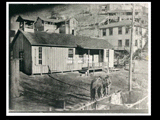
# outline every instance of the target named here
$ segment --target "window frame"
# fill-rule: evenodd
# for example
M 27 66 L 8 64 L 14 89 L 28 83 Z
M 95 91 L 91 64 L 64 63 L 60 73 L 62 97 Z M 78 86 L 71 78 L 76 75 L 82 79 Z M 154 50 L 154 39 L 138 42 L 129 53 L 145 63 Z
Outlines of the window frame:
M 106 29 L 102 29 L 102 36 L 106 36 Z M 104 35 L 104 33 L 105 33 L 105 34 Z
M 125 47 L 129 47 L 129 41 L 130 43 L 129 39 L 125 39 Z M 127 42 L 128 40 L 128 44 L 126 44 Z
M 120 39 L 119 38 L 118 43 L 118 47 L 122 47 L 122 40 Z M 121 45 L 119 45 L 120 42 L 119 41 L 121 41 Z
M 125 29 L 125 34 L 129 34 L 129 26 L 126 26 Z M 127 30 L 128 30 L 128 31 L 127 32 Z
M 38 50 L 38 64 L 41 65 L 42 65 L 42 47 L 39 47 Z
M 74 53 L 74 49 L 72 48 L 68 48 L 68 64 L 73 64 Z M 70 53 L 70 50 L 72 50 L 72 53 Z M 70 55 L 71 55 L 71 56 L 70 57 Z M 71 61 L 70 62 L 70 60 L 71 60 Z
M 138 27 L 135 27 L 135 32 L 137 36 L 139 31 L 138 28 Z
M 138 45 L 138 40 L 136 38 L 135 43 L 136 48 Z
M 122 35 L 122 27 L 118 27 L 118 35 Z
M 113 28 L 109 28 L 109 36 L 112 36 L 113 34 Z M 111 35 L 111 33 L 112 33 L 112 34 Z
M 79 58 L 78 63 L 84 64 L 82 63 L 84 63 L 84 55 L 80 54 L 79 53 Z

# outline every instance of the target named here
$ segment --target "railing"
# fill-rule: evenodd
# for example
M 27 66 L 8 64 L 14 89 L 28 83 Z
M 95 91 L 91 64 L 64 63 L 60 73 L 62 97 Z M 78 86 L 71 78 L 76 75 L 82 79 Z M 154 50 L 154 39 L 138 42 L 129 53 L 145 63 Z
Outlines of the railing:
M 124 106 L 121 104 L 117 104 L 111 103 L 111 101 L 114 102 L 110 99 L 114 97 L 112 96 L 115 94 L 120 94 L 121 92 L 122 91 L 117 91 L 119 92 L 114 93 L 107 96 L 105 96 L 94 101 L 90 102 L 86 104 L 82 104 L 82 106 L 81 106 L 77 108 L 78 107 L 74 108 L 74 107 L 70 110 L 74 111 L 85 110 L 99 110 L 103 109 L 103 105 L 106 106 L 104 107 L 117 105 Z M 98 107 L 99 105 L 102 106 L 102 107 Z M 76 104 L 75 106 L 77 106 Z M 120 102 L 120 99 L 119 100 Z
M 147 97 L 148 99 L 148 96 L 145 96 L 145 97 L 136 102 L 132 104 L 125 104 L 125 105 L 128 109 L 131 108 L 135 107 L 139 109 L 140 109 L 140 104 L 146 100 Z
M 144 100 L 147 100 L 145 99 L 149 97 L 147 96 L 141 99 L 134 103 L 130 104 L 127 104 L 123 103 L 122 105 L 122 100 L 120 95 L 122 91 L 118 91 L 117 93 L 114 93 L 107 96 L 105 96 L 95 101 L 90 102 L 86 104 L 82 104 L 82 106 L 74 108 L 74 107 L 70 110 L 74 111 L 85 110 L 102 110 L 102 109 L 107 107 L 107 109 L 108 107 L 110 111 L 111 109 L 111 107 L 119 106 L 120 107 L 123 109 L 129 109 L 133 108 L 138 109 L 136 108 L 141 109 L 148 109 L 146 105 L 146 107 L 141 107 L 140 103 L 141 104 L 144 103 Z M 99 105 L 103 107 L 98 107 Z

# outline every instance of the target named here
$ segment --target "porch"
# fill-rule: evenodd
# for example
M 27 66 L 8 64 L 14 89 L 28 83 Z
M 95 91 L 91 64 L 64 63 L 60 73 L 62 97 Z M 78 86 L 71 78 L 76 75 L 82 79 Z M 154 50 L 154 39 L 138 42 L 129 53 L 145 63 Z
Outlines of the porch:
M 75 62 L 79 64 L 76 64 L 78 67 L 79 65 L 78 70 L 81 74 L 82 73 L 90 72 L 101 71 L 105 69 L 107 72 L 108 68 L 112 68 L 114 66 L 113 61 L 114 63 L 114 50 L 108 49 L 86 49 L 78 48 L 77 50 L 76 48 L 75 56 L 76 60 L 75 58 L 76 61 L 78 57 L 78 61 L 82 61 L 80 62 Z M 77 68 L 76 66 L 75 68 Z

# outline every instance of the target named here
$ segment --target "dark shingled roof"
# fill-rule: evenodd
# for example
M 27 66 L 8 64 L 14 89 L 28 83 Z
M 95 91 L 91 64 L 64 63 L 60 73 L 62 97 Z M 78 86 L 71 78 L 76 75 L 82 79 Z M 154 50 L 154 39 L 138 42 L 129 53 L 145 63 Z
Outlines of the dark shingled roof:
M 52 33 L 42 32 L 38 31 L 33 33 L 31 32 L 25 32 L 19 29 L 17 33 L 22 32 L 23 35 L 27 38 L 31 45 L 38 46 L 42 45 L 43 46 L 58 46 L 75 47 L 80 47 L 86 49 L 111 49 L 114 47 L 109 43 L 107 43 L 109 42 L 103 39 L 99 39 L 87 37 L 81 36 L 75 36 L 67 34 Z M 15 41 L 15 37 L 13 41 Z

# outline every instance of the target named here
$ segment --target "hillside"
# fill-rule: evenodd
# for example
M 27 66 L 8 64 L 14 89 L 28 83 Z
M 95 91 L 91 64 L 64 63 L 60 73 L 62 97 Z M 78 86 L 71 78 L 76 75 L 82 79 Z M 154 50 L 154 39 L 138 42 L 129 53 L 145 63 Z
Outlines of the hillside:
M 10 21 L 11 29 L 13 30 L 17 30 L 18 28 L 18 22 L 17 24 L 16 20 L 18 16 L 18 15 L 22 15 L 26 17 L 32 18 L 36 20 L 37 17 L 39 16 L 45 18 L 51 18 L 53 14 L 57 14 L 58 16 L 62 16 L 66 18 L 69 17 L 73 17 L 77 18 L 77 20 L 84 22 L 86 21 L 91 23 L 92 25 L 95 21 L 95 15 L 94 17 L 92 16 L 84 16 L 81 14 L 79 14 L 89 10 L 91 7 L 89 7 L 94 5 L 88 4 L 58 4 L 60 5 L 51 6 L 51 5 L 47 7 L 40 9 L 36 9 L 33 11 L 28 11 L 29 8 L 25 10 L 27 11 L 22 10 L 25 12 L 21 13 L 17 13 L 16 15 L 16 13 L 11 17 Z M 92 9 L 92 14 L 94 14 L 97 12 L 93 9 L 95 8 L 93 6 Z M 103 19 L 103 17 L 99 17 L 99 19 Z M 12 9 L 9 10 L 12 11 Z M 14 12 L 14 9 L 13 10 Z

